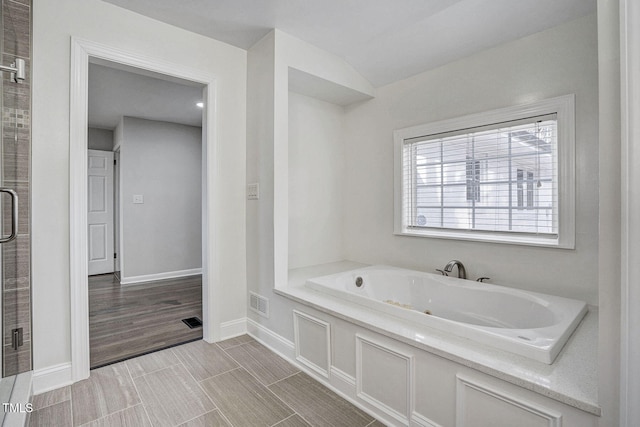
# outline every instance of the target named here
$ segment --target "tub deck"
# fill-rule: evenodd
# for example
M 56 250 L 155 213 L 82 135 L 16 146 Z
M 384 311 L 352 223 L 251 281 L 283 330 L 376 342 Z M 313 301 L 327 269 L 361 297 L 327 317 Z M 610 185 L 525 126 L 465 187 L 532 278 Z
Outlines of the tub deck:
M 597 416 L 602 415 L 597 396 L 598 381 L 597 366 L 598 321 L 597 307 L 589 307 L 589 311 L 552 365 L 532 360 L 525 357 L 449 334 L 426 326 L 420 327 L 414 323 L 390 316 L 384 318 L 361 305 L 310 289 L 304 285 L 308 279 L 364 267 L 368 265 L 348 261 L 343 261 L 289 271 L 288 287 L 275 289 L 276 293 L 300 303 L 436 355 L 553 399 Z

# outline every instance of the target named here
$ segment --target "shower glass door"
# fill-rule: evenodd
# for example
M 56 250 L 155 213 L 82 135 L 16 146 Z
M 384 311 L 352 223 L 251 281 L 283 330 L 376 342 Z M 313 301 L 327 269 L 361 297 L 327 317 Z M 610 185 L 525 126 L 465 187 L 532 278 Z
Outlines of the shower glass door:
M 30 227 L 30 120 L 31 98 L 30 93 L 31 1 L 0 0 L 2 4 L 1 13 L 1 54 L 0 59 L 2 96 L 0 100 L 2 115 L 0 153 L 0 275 L 2 303 L 1 314 L 3 335 L 2 352 L 2 378 L 32 370 L 31 341 Z M 24 77 L 18 71 L 24 63 Z M 0 392 L 5 388 L 0 383 Z

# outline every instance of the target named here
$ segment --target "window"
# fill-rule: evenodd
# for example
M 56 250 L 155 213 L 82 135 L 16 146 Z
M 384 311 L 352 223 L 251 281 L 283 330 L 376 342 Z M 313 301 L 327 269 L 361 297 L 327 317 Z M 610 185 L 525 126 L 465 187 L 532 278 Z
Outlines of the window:
M 552 246 L 569 248 L 574 246 L 573 95 L 527 105 L 509 108 L 396 131 L 396 234 Z

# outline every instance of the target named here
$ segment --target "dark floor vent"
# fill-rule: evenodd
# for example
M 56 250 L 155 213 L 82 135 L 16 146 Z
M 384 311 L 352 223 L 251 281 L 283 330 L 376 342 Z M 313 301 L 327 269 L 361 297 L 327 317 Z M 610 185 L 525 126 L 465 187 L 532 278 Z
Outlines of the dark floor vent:
M 184 322 L 189 328 L 193 329 L 202 326 L 202 322 L 199 318 L 195 317 L 184 319 L 181 321 Z

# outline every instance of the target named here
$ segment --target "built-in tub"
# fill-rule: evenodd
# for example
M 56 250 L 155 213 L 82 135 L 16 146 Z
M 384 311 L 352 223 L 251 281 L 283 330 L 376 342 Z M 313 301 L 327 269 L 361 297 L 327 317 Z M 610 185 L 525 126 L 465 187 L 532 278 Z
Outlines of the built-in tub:
M 463 337 L 548 364 L 552 363 L 587 311 L 587 304 L 582 301 L 439 275 L 386 266 L 371 266 L 341 273 L 309 279 L 305 285 L 309 288 L 367 306 L 384 314 L 391 315 Z

